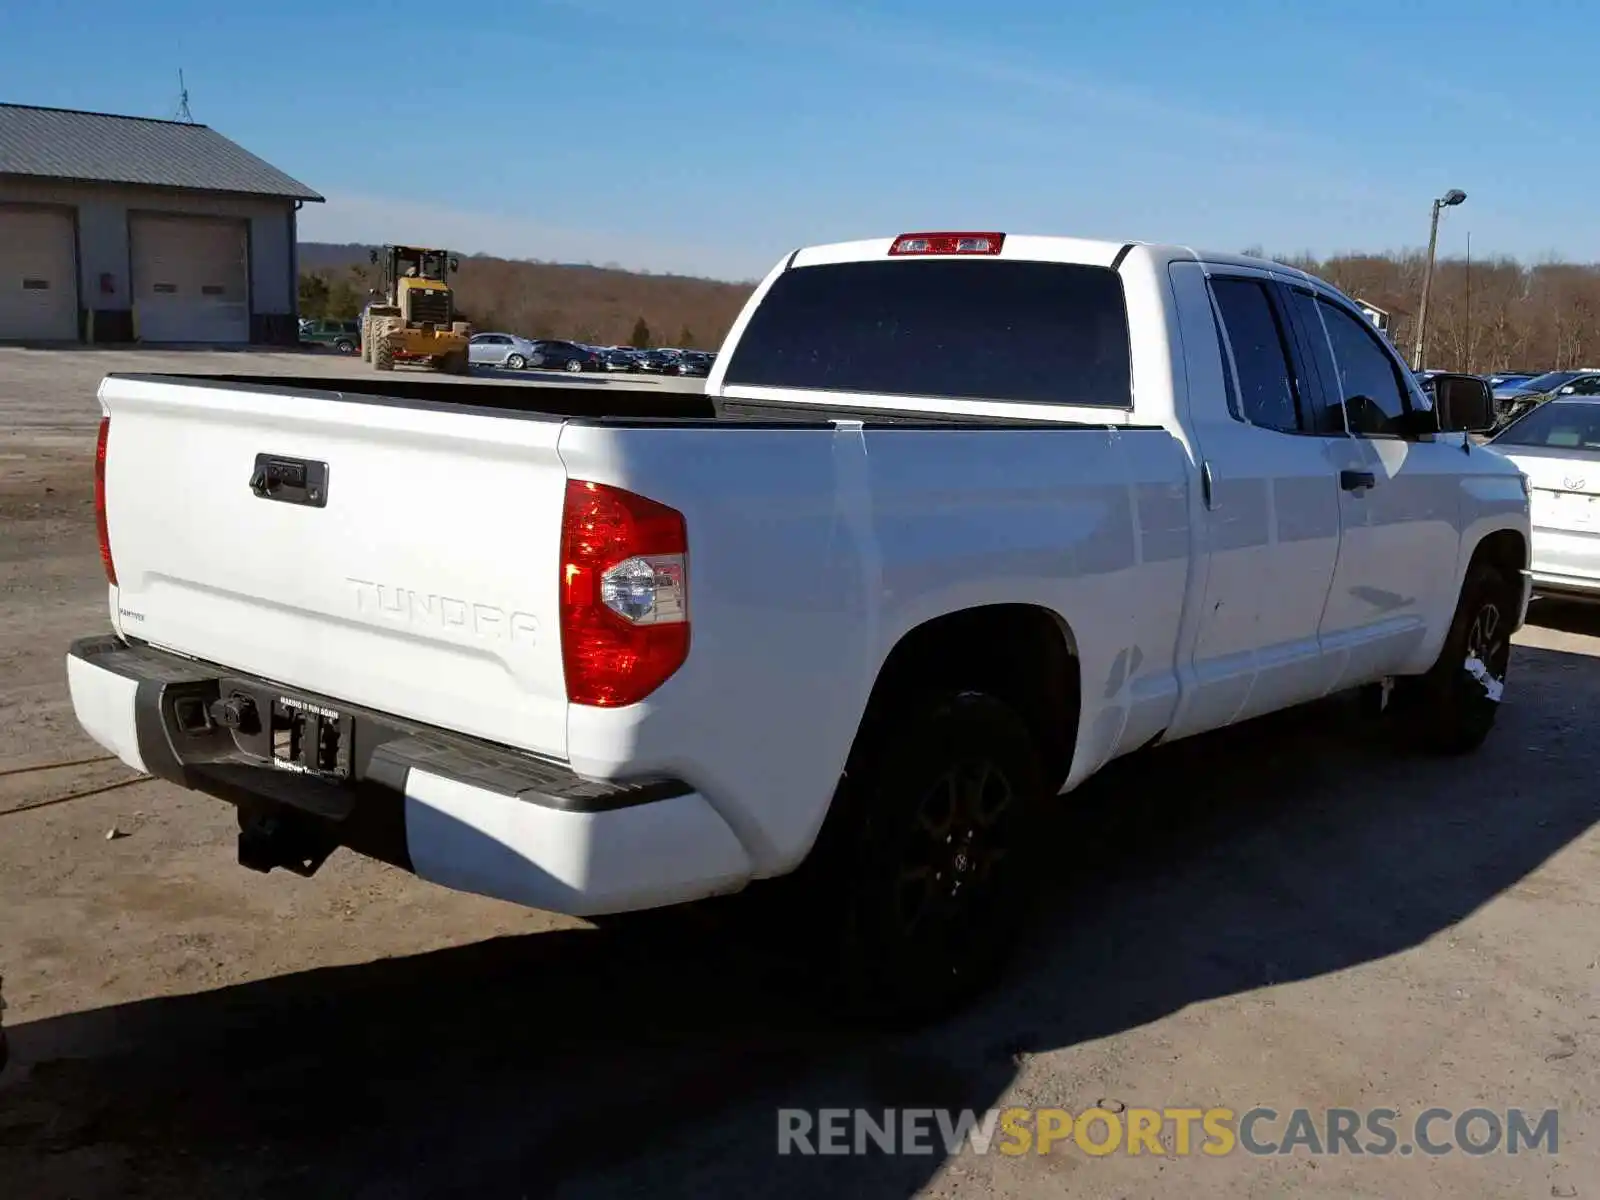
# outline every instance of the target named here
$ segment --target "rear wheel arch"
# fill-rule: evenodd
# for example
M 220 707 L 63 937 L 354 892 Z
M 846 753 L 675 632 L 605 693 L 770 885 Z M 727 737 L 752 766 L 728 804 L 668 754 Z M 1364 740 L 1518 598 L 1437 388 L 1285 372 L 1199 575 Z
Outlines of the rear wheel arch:
M 1033 604 L 996 604 L 954 611 L 926 621 L 901 635 L 879 669 L 852 746 L 851 762 L 859 761 L 910 703 L 940 691 L 971 691 L 985 693 L 1013 708 L 1028 728 L 1036 744 L 1044 774 L 1052 790 L 1058 788 L 1070 771 L 1081 712 L 1081 684 L 1076 641 L 1070 626 L 1056 612 Z
M 880 667 L 832 802 L 810 851 L 793 872 L 754 890 L 763 936 L 782 928 L 852 1011 L 899 1021 L 941 1013 L 993 980 L 1018 938 L 1037 872 L 1039 802 L 1058 789 L 1069 771 L 1080 716 L 1077 647 L 1068 624 L 1050 610 L 1030 604 L 1003 604 L 956 611 L 928 620 L 900 637 Z M 936 934 L 938 911 L 959 908 L 953 928 L 974 929 L 980 936 L 953 940 L 921 933 L 920 918 L 902 911 L 911 887 L 907 864 L 920 876 Z M 978 794 L 968 795 L 957 779 L 979 766 Z M 995 780 L 1001 800 L 988 819 L 979 816 Z M 942 872 L 952 872 L 968 881 L 952 885 Z M 943 834 L 937 819 L 949 819 L 951 832 Z M 942 794 L 949 803 L 928 808 Z

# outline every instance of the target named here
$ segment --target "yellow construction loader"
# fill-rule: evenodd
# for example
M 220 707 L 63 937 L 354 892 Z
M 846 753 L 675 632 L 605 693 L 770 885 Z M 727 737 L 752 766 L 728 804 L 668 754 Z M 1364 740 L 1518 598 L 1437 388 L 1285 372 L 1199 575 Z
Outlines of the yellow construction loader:
M 396 362 L 421 362 L 451 375 L 468 373 L 468 340 L 472 333 L 469 323 L 455 319 L 454 300 L 448 277 L 459 268 L 458 259 L 445 250 L 387 245 L 371 252 L 371 262 L 380 268 L 380 286 L 372 290 L 372 298 L 361 317 L 361 356 L 379 371 L 392 370 Z

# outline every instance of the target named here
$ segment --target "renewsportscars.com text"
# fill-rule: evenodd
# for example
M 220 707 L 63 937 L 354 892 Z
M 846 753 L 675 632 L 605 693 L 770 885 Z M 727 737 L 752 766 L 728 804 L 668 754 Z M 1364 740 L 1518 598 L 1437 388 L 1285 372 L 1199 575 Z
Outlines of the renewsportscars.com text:
M 1397 1109 L 1277 1109 L 1259 1106 L 1240 1112 L 1226 1107 L 1119 1108 L 1096 1107 L 1075 1113 L 1062 1108 L 1008 1108 L 983 1111 L 936 1109 L 779 1109 L 777 1117 L 779 1155 L 945 1154 L 1019 1155 L 1074 1151 L 1097 1157 L 1112 1154 L 1168 1156 L 1291 1155 L 1424 1156 L 1558 1153 L 1559 1120 L 1557 1111 L 1429 1108 L 1407 1119 Z

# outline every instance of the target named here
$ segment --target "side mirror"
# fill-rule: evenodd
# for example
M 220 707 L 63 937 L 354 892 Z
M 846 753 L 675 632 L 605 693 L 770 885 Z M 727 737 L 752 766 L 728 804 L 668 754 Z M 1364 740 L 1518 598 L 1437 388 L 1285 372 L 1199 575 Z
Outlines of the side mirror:
M 457 272 L 460 268 L 459 259 L 455 257 L 451 257 L 449 261 L 449 267 L 452 272 Z
M 1487 433 L 1493 430 L 1496 420 L 1492 393 L 1488 383 L 1479 377 L 1461 374 L 1441 374 L 1433 378 L 1434 405 L 1440 432 Z
M 1567 395 L 1574 393 L 1575 389 L 1573 385 L 1567 385 L 1560 388 L 1558 394 Z
M 378 250 L 374 249 L 370 251 L 370 262 L 373 264 L 377 264 L 379 260 L 379 255 Z

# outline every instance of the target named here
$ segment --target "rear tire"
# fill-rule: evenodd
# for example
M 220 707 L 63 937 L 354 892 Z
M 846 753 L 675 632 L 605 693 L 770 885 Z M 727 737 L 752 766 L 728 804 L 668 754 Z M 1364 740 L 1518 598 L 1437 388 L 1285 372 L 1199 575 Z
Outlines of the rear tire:
M 573 359 L 568 361 L 565 367 L 566 371 L 570 373 L 581 373 L 583 369 L 582 361 L 577 359 Z
M 1390 700 L 1398 731 L 1407 743 L 1439 755 L 1461 755 L 1478 749 L 1486 739 L 1497 717 L 1510 662 L 1510 638 L 1519 600 L 1514 584 L 1498 569 L 1480 561 L 1469 568 L 1452 622 L 1436 664 L 1423 676 L 1397 680 Z
M 527 364 L 525 359 L 522 355 L 513 353 L 507 357 L 504 364 L 507 369 L 518 371 L 524 370 Z
M 999 978 L 1025 926 L 1036 875 L 1034 855 L 1044 787 L 1039 757 L 1025 723 L 1010 707 L 990 696 L 970 692 L 933 697 L 912 706 L 876 742 L 855 754 L 818 843 L 800 870 L 778 884 L 791 884 L 786 916 L 817 939 L 812 949 L 839 1002 L 852 1016 L 889 1024 L 917 1023 L 950 1012 Z
M 354 343 L 349 339 L 345 338 L 341 338 L 334 343 L 336 350 L 342 354 L 350 354 L 354 349 Z

